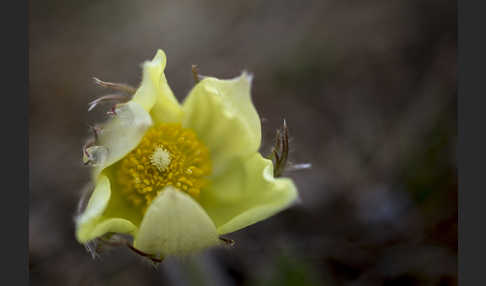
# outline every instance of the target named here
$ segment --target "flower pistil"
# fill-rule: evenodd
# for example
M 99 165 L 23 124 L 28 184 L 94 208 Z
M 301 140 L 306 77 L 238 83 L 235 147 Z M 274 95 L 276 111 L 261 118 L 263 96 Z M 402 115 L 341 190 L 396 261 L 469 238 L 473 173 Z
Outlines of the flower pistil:
M 168 123 L 155 125 L 149 129 L 139 145 L 124 158 L 113 167 L 117 175 L 118 183 L 130 202 L 145 209 L 162 190 L 165 186 L 172 186 L 195 197 L 199 195 L 201 188 L 206 185 L 207 181 L 206 177 L 211 173 L 211 162 L 208 150 L 204 144 L 198 140 L 197 136 L 191 129 L 183 128 L 180 124 Z

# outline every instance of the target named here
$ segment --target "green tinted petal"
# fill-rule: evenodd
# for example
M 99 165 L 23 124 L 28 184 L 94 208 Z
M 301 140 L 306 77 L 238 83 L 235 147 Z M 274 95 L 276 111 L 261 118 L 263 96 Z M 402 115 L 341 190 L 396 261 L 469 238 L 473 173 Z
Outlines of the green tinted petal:
M 128 220 L 120 218 L 107 218 L 102 220 L 97 224 L 95 226 L 90 234 L 93 238 L 101 236 L 107 233 L 122 233 L 134 235 L 137 229 L 137 228 L 133 223 Z
M 267 218 L 284 209 L 297 199 L 298 195 L 297 190 L 292 180 L 288 178 L 273 178 L 273 165 L 271 161 L 262 157 L 259 153 L 255 153 L 254 155 L 245 159 L 234 159 L 226 171 L 213 179 L 211 185 L 201 191 L 200 202 L 215 224 L 219 234 L 229 233 L 245 227 Z
M 183 120 L 183 125 L 194 130 L 197 134 L 200 140 L 204 142 L 211 152 L 211 158 L 213 162 L 213 172 L 217 174 L 223 169 L 226 162 L 234 157 L 250 155 L 258 150 L 261 142 L 261 126 L 260 119 L 253 105 L 250 94 L 251 78 L 246 72 L 239 77 L 228 80 L 221 80 L 209 77 L 202 80 L 195 86 L 183 104 L 184 115 Z
M 99 175 L 98 181 L 85 209 L 82 215 L 77 218 L 77 224 L 84 224 L 88 223 L 101 216 L 104 211 L 105 210 L 109 200 L 111 191 L 110 190 L 110 182 L 107 176 L 103 175 Z
M 141 85 L 133 96 L 132 101 L 139 103 L 146 111 L 151 113 L 155 122 L 179 122 L 182 114 L 181 108 L 177 100 L 174 96 L 167 82 L 164 72 L 166 65 L 166 55 L 162 50 L 158 50 L 152 61 L 146 61 L 143 65 L 143 76 Z
M 128 220 L 121 218 L 106 217 L 104 214 L 110 204 L 111 192 L 110 182 L 107 176 L 102 174 L 99 177 L 95 188 L 84 211 L 76 220 L 76 236 L 79 242 L 85 243 L 108 232 L 127 233 L 134 233 L 136 230 L 136 226 Z
M 164 257 L 171 255 L 184 255 L 219 243 L 218 236 L 216 229 L 213 223 L 206 213 L 194 199 L 187 194 L 172 187 L 166 187 L 155 199 L 148 209 L 143 219 L 134 242 L 134 247 L 142 251 L 147 253 Z
M 134 102 L 129 102 L 125 104 L 120 104 L 116 111 L 116 115 L 102 127 L 102 131 L 96 144 L 107 148 L 107 153 L 106 157 L 95 169 L 95 176 L 107 167 L 118 161 L 135 148 L 143 137 L 146 131 L 152 124 L 152 120 L 149 113 L 148 113 L 138 104 Z

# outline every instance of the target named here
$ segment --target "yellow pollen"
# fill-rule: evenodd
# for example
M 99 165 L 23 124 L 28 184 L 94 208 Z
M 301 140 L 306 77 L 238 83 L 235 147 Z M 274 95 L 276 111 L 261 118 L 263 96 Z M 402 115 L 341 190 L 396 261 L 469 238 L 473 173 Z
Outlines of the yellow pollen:
M 145 210 L 151 202 L 164 187 L 170 185 L 195 197 L 199 196 L 201 188 L 207 184 L 207 177 L 211 171 L 211 163 L 209 151 L 203 143 L 199 141 L 196 135 L 191 129 L 184 128 L 179 124 L 169 123 L 155 125 L 148 130 L 137 147 L 114 165 L 114 172 L 115 182 L 121 190 L 124 195 L 132 204 Z

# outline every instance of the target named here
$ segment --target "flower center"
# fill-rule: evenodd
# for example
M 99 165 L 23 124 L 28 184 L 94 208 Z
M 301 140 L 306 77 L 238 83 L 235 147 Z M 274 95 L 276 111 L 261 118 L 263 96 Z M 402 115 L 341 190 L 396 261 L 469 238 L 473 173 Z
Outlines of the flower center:
M 159 171 L 163 172 L 163 171 L 167 170 L 168 167 L 171 161 L 171 156 L 169 152 L 165 149 L 159 145 L 152 154 L 150 158 L 151 163 L 156 167 L 157 167 Z
M 165 186 L 172 186 L 197 198 L 202 187 L 208 183 L 206 177 L 211 173 L 211 164 L 209 152 L 205 145 L 199 141 L 195 133 L 191 130 L 183 127 L 179 124 L 168 123 L 170 124 L 157 124 L 149 129 L 137 147 L 128 154 L 118 163 L 115 172 L 116 180 L 126 198 L 136 206 L 141 206 L 145 210 L 151 202 Z

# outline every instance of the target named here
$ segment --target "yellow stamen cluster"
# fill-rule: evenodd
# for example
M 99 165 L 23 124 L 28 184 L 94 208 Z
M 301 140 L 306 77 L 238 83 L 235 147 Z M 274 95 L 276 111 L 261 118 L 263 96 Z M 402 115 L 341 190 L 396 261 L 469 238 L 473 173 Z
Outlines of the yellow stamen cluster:
M 211 163 L 208 149 L 198 139 L 193 131 L 173 122 L 165 124 L 157 124 L 149 129 L 137 147 L 121 160 L 117 165 L 115 171 L 117 182 L 126 198 L 136 206 L 140 206 L 145 210 L 151 202 L 164 187 L 170 185 L 195 197 L 199 195 L 201 189 L 207 182 L 205 178 L 211 171 Z

